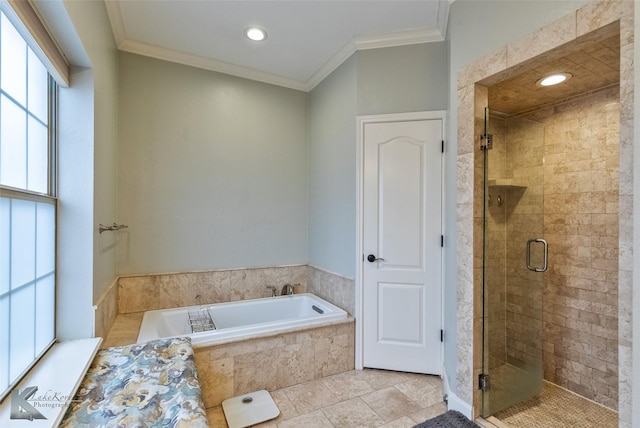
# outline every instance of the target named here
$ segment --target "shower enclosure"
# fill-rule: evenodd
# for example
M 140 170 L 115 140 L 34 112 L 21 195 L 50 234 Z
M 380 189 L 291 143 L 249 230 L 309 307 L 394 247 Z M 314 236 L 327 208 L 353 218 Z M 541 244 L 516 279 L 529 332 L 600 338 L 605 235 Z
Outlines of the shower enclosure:
M 482 415 L 487 417 L 538 394 L 542 390 L 543 372 L 543 312 L 544 272 L 548 267 L 548 247 L 544 237 L 544 125 L 524 118 L 512 117 L 485 109 L 484 134 L 481 139 L 484 162 L 483 259 L 483 371 L 478 380 L 482 392 Z

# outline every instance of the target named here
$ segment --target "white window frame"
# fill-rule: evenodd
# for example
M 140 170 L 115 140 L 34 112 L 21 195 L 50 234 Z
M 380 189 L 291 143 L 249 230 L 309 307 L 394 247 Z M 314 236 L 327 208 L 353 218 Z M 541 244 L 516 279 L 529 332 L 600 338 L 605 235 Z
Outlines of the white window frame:
M 33 191 L 6 186 L 0 184 L 0 197 L 12 200 L 20 200 L 52 205 L 54 214 L 53 225 L 55 231 L 57 220 L 57 137 L 58 85 L 49 72 L 48 81 L 47 102 L 48 106 L 47 129 L 48 138 L 47 175 L 48 180 L 46 193 L 40 193 Z M 12 377 L 9 370 L 9 361 L 4 362 L 0 361 L 0 370 L 5 370 L 9 381 L 8 386 L 0 385 L 0 400 L 1 402 L 29 371 L 51 347 L 56 341 L 55 310 L 56 304 L 55 297 L 57 269 L 55 257 L 56 236 L 54 231 L 54 266 L 53 270 L 54 282 L 54 295 L 52 304 L 53 318 L 53 336 L 49 342 L 40 349 L 36 349 L 33 359 L 19 375 Z M 7 297 L 36 281 L 40 278 L 35 278 L 34 280 L 4 292 L 0 297 Z M 0 347 L 8 347 L 10 343 L 0 343 Z M 30 49 L 34 51 L 32 44 L 25 40 Z M 17 328 L 9 323 L 9 330 Z M 25 108 L 27 115 L 31 114 L 26 106 Z M 4 91 L 0 87 L 0 93 L 7 95 Z M 3 15 L 9 18 L 5 12 L 1 11 Z M 35 329 L 33 332 L 35 344 Z M 0 122 L 2 115 L 0 110 Z

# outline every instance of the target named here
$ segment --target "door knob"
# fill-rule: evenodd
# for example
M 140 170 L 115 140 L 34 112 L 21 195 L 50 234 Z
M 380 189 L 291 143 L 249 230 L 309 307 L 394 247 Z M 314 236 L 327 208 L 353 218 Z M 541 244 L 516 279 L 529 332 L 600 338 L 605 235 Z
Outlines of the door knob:
M 372 254 L 370 254 L 367 256 L 367 260 L 370 262 L 381 261 L 386 261 L 382 258 L 376 258 L 376 256 Z

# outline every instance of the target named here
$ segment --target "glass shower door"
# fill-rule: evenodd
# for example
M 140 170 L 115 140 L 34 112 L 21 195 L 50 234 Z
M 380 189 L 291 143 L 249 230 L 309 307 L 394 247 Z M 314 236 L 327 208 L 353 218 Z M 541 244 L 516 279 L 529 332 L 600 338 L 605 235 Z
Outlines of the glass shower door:
M 542 358 L 542 305 L 544 272 L 547 266 L 547 244 L 544 240 L 544 170 L 543 166 L 544 142 L 544 125 L 530 120 L 505 115 L 485 109 L 485 136 L 490 135 L 491 145 L 483 150 L 484 163 L 483 260 L 483 373 L 480 379 L 483 417 L 493 415 L 539 393 L 542 388 L 543 371 Z

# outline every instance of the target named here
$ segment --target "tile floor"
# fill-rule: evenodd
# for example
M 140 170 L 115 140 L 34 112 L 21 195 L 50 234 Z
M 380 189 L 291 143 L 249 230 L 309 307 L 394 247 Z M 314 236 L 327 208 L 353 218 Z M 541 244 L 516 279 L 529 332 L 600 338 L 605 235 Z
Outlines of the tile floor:
M 509 427 L 528 428 L 546 427 L 557 428 L 571 428 L 575 427 L 588 428 L 618 428 L 618 413 L 614 411 L 563 388 L 549 382 L 545 381 L 543 390 L 539 395 L 524 401 L 494 415 L 498 421 Z
M 361 427 L 408 428 L 445 412 L 447 408 L 443 400 L 443 385 L 440 377 L 369 369 L 355 370 L 270 392 L 272 397 L 280 410 L 280 417 L 255 426 L 274 428 L 314 428 L 335 427 L 354 428 Z M 228 428 L 222 408 L 218 407 L 206 409 L 210 427 Z
M 395 428 L 411 427 L 446 411 L 447 407 L 442 400 L 444 393 L 441 377 L 379 370 L 366 369 L 362 371 L 355 370 L 275 391 L 271 394 L 281 413 L 278 418 L 259 425 L 257 427 L 280 428 L 301 427 L 310 428 L 321 427 L 370 428 L 374 427 Z M 571 408 L 582 409 L 577 412 L 583 416 L 591 414 L 576 404 L 559 404 L 549 400 L 542 401 L 549 401 L 552 409 L 547 409 L 541 414 L 531 414 L 531 425 L 501 413 L 503 421 L 493 417 L 488 420 L 478 418 L 475 422 L 485 428 L 580 426 L 589 427 L 616 426 L 617 416 L 607 417 L 607 424 L 592 424 L 583 421 L 575 425 L 576 421 L 561 425 L 555 418 L 560 417 L 553 410 Z M 101 347 L 116 346 L 135 342 L 143 313 L 118 315 L 114 326 Z M 222 407 L 207 408 L 208 419 L 211 427 L 228 428 Z M 542 405 L 537 405 L 530 409 L 524 409 L 523 413 L 516 412 L 518 417 L 524 417 Z M 594 404 L 597 414 L 602 413 L 602 408 Z M 548 422 L 543 418 L 552 417 Z M 581 399 L 583 404 L 589 400 Z M 566 392 L 574 399 L 573 394 Z
M 447 408 L 443 400 L 444 391 L 441 377 L 370 369 L 359 371 L 355 370 L 270 392 L 281 413 L 278 418 L 256 426 L 275 428 L 303 427 L 308 428 L 322 427 L 369 428 L 375 427 L 396 428 L 412 427 L 417 424 L 445 412 Z M 117 346 L 135 342 L 142 318 L 143 312 L 118 316 L 102 347 Z M 222 407 L 207 408 L 207 414 L 210 426 L 217 428 L 228 428 Z

